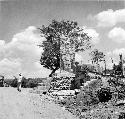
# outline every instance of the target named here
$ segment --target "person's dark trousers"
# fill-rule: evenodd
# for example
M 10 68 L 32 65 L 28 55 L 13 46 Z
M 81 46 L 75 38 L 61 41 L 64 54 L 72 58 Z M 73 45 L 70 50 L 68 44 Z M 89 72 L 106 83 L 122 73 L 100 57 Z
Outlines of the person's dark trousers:
M 20 93 L 21 91 L 20 86 L 21 88 L 21 82 L 18 82 L 17 87 L 17 89 Z

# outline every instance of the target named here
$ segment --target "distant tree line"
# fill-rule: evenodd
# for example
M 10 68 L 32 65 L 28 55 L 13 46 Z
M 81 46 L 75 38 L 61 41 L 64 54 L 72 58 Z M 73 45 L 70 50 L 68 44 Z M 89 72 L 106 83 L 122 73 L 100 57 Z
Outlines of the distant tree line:
M 40 78 L 27 78 L 23 77 L 22 83 L 22 87 L 25 88 L 33 88 L 38 86 L 40 82 L 41 83 L 44 79 Z M 9 79 L 5 81 L 6 84 L 12 87 L 17 87 L 17 79 L 16 76 L 13 80 L 9 80 Z

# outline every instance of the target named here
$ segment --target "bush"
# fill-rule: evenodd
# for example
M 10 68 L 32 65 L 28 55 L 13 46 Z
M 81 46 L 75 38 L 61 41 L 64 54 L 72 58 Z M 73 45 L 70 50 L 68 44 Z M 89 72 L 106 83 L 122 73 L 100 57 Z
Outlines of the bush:
M 81 102 L 83 106 L 90 106 L 98 103 L 99 101 L 97 94 L 97 91 L 90 88 L 87 89 L 87 88 L 83 91 L 82 91 L 77 95 L 76 102 L 77 103 Z
M 31 80 L 28 81 L 27 86 L 29 88 L 33 88 L 38 86 L 38 82 L 35 81 L 31 79 Z
M 15 87 L 17 87 L 17 79 L 16 78 L 13 80 L 12 81 L 10 84 L 10 86 Z
M 11 79 L 5 79 L 4 82 L 6 86 L 11 86 L 11 84 L 13 80 Z
M 99 100 L 99 96 L 98 92 L 99 94 L 101 87 L 102 89 L 102 83 L 101 79 L 98 78 L 97 80 L 92 80 L 88 85 L 83 88 L 83 90 L 81 90 L 79 94 L 77 96 L 75 100 L 76 104 L 76 107 L 81 107 L 81 110 L 88 110 L 90 107 L 91 106 L 99 103 L 100 99 Z M 102 93 L 104 92 L 100 93 L 100 96 Z
M 112 94 L 117 93 L 117 97 L 116 95 L 117 99 L 124 99 L 125 97 L 125 84 L 122 80 L 121 78 L 110 78 L 108 81 L 110 85 L 110 88 L 113 88 L 115 90 L 112 90 Z
M 30 78 L 28 79 L 27 79 L 24 77 L 23 76 L 22 83 L 21 87 L 26 88 L 33 88 L 38 86 L 38 81 Z M 18 83 L 16 78 L 14 79 L 13 80 L 9 82 L 11 87 L 17 87 L 17 83 Z
M 3 82 L 0 82 L 0 87 L 4 87 Z
M 22 83 L 22 87 L 25 88 L 29 87 L 28 86 L 28 82 L 29 80 L 24 77 L 23 78 Z

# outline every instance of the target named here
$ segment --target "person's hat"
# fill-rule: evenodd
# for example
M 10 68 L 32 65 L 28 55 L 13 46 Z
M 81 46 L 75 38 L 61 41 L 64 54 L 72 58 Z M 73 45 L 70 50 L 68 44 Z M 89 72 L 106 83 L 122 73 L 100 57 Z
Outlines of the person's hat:
M 18 74 L 21 76 L 21 73 Z

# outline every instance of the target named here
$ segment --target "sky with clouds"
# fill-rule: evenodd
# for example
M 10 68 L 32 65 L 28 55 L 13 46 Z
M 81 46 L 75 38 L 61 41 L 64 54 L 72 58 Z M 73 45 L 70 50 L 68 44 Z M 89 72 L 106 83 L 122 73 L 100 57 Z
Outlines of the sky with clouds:
M 0 74 L 5 75 L 5 77 L 16 75 L 21 72 L 27 77 L 47 77 L 51 70 L 46 69 L 41 66 L 39 62 L 40 56 L 43 51 L 41 47 L 40 49 L 37 45 L 42 43 L 42 41 L 46 39 L 41 38 L 39 33 L 36 28 L 45 25 L 49 25 L 53 19 L 60 20 L 72 20 L 77 21 L 80 27 L 85 28 L 84 32 L 88 33 L 88 35 L 92 37 L 92 41 L 93 47 L 92 49 L 97 48 L 101 51 L 103 51 L 106 55 L 107 66 L 110 68 L 112 65 L 111 60 L 111 56 L 115 63 L 117 63 L 119 59 L 119 53 L 122 53 L 125 57 L 125 2 L 123 1 L 93 1 L 77 0 L 79 1 L 73 0 L 36 0 L 13 0 L 9 1 L 5 0 L 0 1 Z M 90 50 L 85 52 L 76 54 L 76 61 L 81 61 L 85 63 L 89 62 L 89 54 Z

